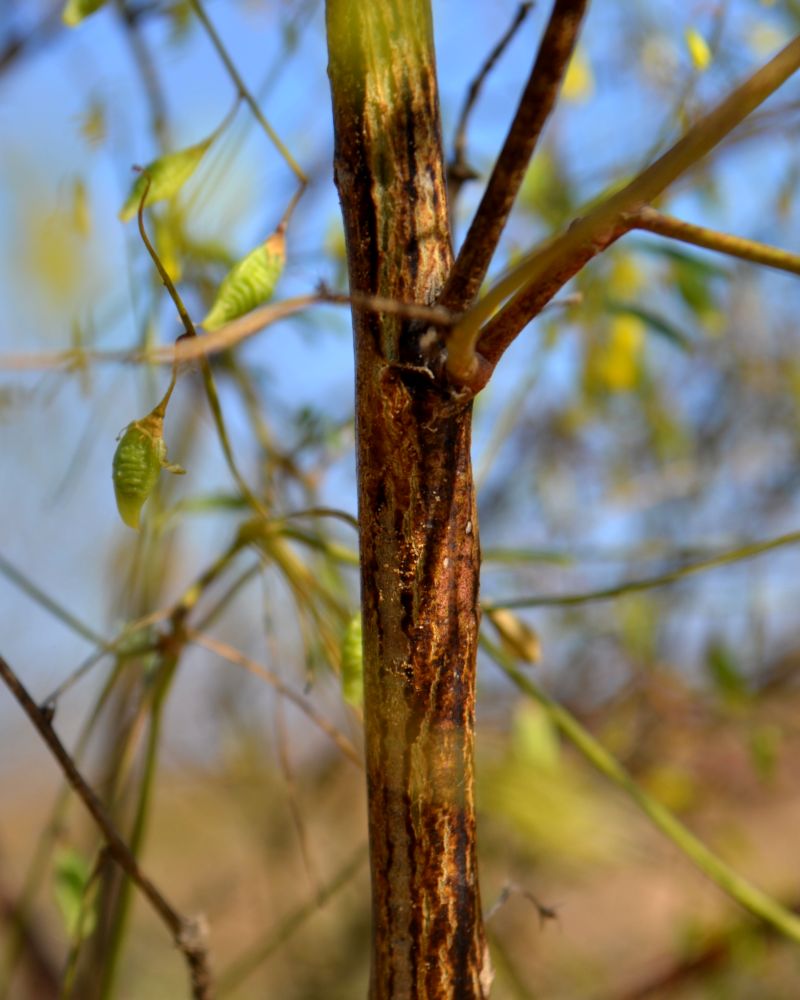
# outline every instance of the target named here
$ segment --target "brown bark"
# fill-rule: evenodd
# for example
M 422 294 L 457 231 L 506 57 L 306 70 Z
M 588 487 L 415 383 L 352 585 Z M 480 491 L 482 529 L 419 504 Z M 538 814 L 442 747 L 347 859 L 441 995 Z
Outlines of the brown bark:
M 365 720 L 372 883 L 373 945 L 370 995 L 374 1000 L 414 998 L 482 998 L 488 996 L 489 965 L 481 919 L 475 850 L 473 747 L 479 548 L 470 456 L 471 407 L 422 365 L 419 329 L 400 316 L 354 308 L 357 440 L 365 678 Z M 424 305 L 436 301 L 452 263 L 429 3 L 425 0 L 327 0 L 329 64 L 335 126 L 335 173 L 344 216 L 351 290 Z

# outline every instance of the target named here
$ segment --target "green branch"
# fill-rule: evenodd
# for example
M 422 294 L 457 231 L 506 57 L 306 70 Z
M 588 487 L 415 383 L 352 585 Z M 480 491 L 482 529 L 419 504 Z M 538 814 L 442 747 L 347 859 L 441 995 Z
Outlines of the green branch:
M 572 606 L 610 599 L 670 584 L 697 573 L 755 557 L 778 548 L 800 543 L 800 530 L 763 541 L 750 543 L 711 556 L 658 575 L 627 581 L 601 589 L 574 593 L 532 596 L 490 601 L 482 605 L 486 612 L 500 608 L 513 609 L 550 606 Z
M 646 231 L 757 264 L 800 275 L 800 256 L 767 244 L 719 232 L 702 226 L 691 224 L 648 207 L 642 207 L 632 218 L 633 228 Z
M 621 765 L 574 716 L 552 699 L 537 685 L 518 669 L 505 653 L 485 638 L 482 646 L 507 677 L 518 689 L 541 705 L 553 723 L 587 759 L 593 766 L 627 794 L 656 827 L 702 872 L 729 896 L 752 914 L 770 925 L 790 940 L 800 944 L 800 919 L 773 898 L 740 875 L 692 833 L 667 809 L 644 791 Z
M 303 188 L 307 185 L 308 180 L 304 172 L 263 114 L 255 98 L 244 83 L 213 24 L 208 17 L 200 0 L 190 0 L 190 5 L 206 30 L 212 43 L 236 87 L 239 97 L 245 101 L 251 109 L 254 116 L 286 162 Z
M 800 66 L 800 37 L 796 37 L 769 62 L 737 88 L 713 110 L 694 123 L 676 144 L 616 193 L 600 201 L 583 216 L 575 219 L 567 229 L 535 249 L 504 277 L 500 279 L 451 332 L 447 342 L 447 367 L 451 377 L 466 384 L 479 367 L 478 353 L 493 366 L 519 333 L 565 283 L 589 261 L 635 225 L 636 213 L 665 191 L 667 187 L 702 159 L 756 108 L 777 90 Z

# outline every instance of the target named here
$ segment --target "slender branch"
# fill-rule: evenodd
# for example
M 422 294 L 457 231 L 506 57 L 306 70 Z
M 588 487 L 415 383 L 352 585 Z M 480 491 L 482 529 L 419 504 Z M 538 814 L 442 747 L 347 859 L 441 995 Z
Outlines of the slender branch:
M 141 17 L 121 0 L 116 0 L 116 8 L 125 30 L 125 34 L 145 92 L 150 109 L 151 127 L 162 148 L 168 148 L 167 106 L 165 97 L 154 61 L 146 43 L 140 25 Z
M 555 0 L 553 10 L 541 42 L 529 79 L 523 92 L 513 121 L 475 216 L 438 302 L 451 309 L 460 310 L 472 302 L 483 281 L 541 132 L 553 108 L 570 57 L 574 49 L 588 0 Z
M 304 172 L 263 114 L 256 100 L 243 81 L 213 24 L 208 17 L 200 0 L 190 0 L 190 5 L 201 22 L 235 86 L 239 97 L 247 103 L 259 124 L 276 147 L 294 174 L 302 188 L 306 187 L 308 180 Z
M 277 674 L 258 663 L 228 644 L 196 631 L 189 631 L 186 636 L 189 642 L 202 647 L 228 661 L 244 668 L 256 676 L 268 682 L 277 692 L 290 701 L 302 712 L 323 732 L 327 735 L 347 759 L 358 767 L 363 769 L 363 762 L 358 752 L 351 742 L 313 707 L 308 700 L 284 683 Z
M 696 573 L 752 558 L 781 547 L 800 544 L 800 530 L 763 541 L 751 543 L 718 553 L 712 556 L 658 575 L 623 582 L 619 584 L 597 590 L 558 595 L 543 595 L 499 600 L 482 603 L 483 610 L 487 613 L 500 608 L 513 609 L 550 606 L 572 606 L 610 599 L 670 584 Z
M 461 315 L 437 306 L 426 306 L 393 299 L 383 296 L 373 296 L 353 291 L 350 295 L 331 292 L 323 284 L 316 293 L 303 295 L 263 306 L 222 326 L 212 333 L 181 339 L 173 345 L 164 345 L 148 351 L 86 351 L 73 349 L 47 353 L 27 353 L 0 355 L 0 370 L 46 370 L 56 368 L 74 368 L 87 363 L 172 364 L 192 361 L 228 350 L 270 326 L 316 305 L 356 305 L 363 310 L 420 320 L 434 326 L 445 327 L 452 326 L 461 319 Z
M 451 216 L 460 190 L 466 181 L 477 179 L 478 175 L 469 164 L 466 153 L 467 131 L 469 117 L 479 96 L 484 83 L 489 74 L 522 25 L 533 6 L 533 2 L 524 2 L 519 5 L 513 20 L 506 31 L 487 57 L 477 74 L 470 84 L 459 118 L 454 139 L 453 155 L 447 169 L 448 194 Z
M 333 877 L 314 897 L 291 913 L 263 940 L 250 948 L 231 963 L 222 973 L 219 980 L 219 996 L 226 995 L 234 990 L 291 937 L 310 918 L 336 894 L 350 882 L 367 860 L 368 852 L 366 845 L 361 845 L 351 857 Z
M 577 217 L 566 230 L 537 248 L 501 280 L 471 309 L 453 330 L 448 340 L 447 370 L 454 381 L 477 390 L 484 385 L 500 357 L 528 322 L 536 316 L 557 291 L 591 259 L 632 228 L 637 212 L 663 192 L 670 184 L 701 160 L 756 108 L 781 86 L 800 66 L 800 39 L 799 35 L 771 60 L 736 89 L 714 109 L 691 126 L 677 143 L 618 192 L 599 202 L 582 217 Z
M 723 233 L 704 227 L 688 223 L 646 206 L 631 216 L 632 227 L 738 258 L 753 263 L 800 275 L 800 256 L 767 244 Z
M 48 594 L 43 591 L 24 574 L 0 554 L 0 573 L 31 598 L 77 634 L 104 650 L 111 650 L 112 644 L 79 619 Z
M 794 942 L 800 943 L 800 919 L 777 901 L 735 871 L 687 828 L 668 810 L 643 790 L 619 763 L 574 716 L 552 699 L 537 685 L 517 668 L 501 649 L 484 639 L 483 645 L 494 661 L 513 684 L 521 691 L 539 703 L 556 726 L 590 762 L 597 769 L 628 795 L 649 819 L 698 869 L 741 906 Z
M 64 27 L 61 15 L 63 3 L 53 0 L 49 10 L 23 35 L 12 31 L 3 41 L 3 46 L 0 50 L 0 76 L 10 69 L 16 60 L 57 37 Z
M 267 512 L 260 500 L 256 497 L 239 469 L 233 453 L 212 371 L 207 357 L 204 352 L 200 357 L 201 369 L 206 395 L 226 462 L 233 478 L 243 495 L 257 513 L 267 518 Z M 150 185 L 149 178 L 140 200 L 138 211 L 138 224 L 141 237 L 150 256 L 154 263 L 183 323 L 186 337 L 192 340 L 199 340 L 196 329 L 177 289 L 148 237 L 144 223 L 144 207 Z M 177 378 L 179 361 L 177 355 L 173 359 L 172 380 L 163 405 L 166 405 Z
M 170 932 L 178 949 L 183 953 L 188 963 L 194 1000 L 209 1000 L 212 996 L 212 982 L 208 959 L 204 922 L 198 918 L 186 918 L 173 908 L 155 885 L 145 874 L 118 832 L 100 799 L 79 772 L 72 758 L 57 736 L 46 713 L 39 708 L 8 663 L 0 655 L 0 676 L 23 709 L 59 763 L 69 783 L 83 802 L 106 840 L 110 854 L 145 896 Z

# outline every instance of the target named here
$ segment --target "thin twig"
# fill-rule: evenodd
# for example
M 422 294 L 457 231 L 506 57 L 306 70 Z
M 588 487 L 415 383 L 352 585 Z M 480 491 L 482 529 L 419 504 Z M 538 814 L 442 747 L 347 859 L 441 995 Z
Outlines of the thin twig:
M 554 724 L 587 759 L 592 765 L 626 793 L 659 830 L 704 874 L 731 898 L 755 916 L 764 921 L 792 941 L 800 943 L 800 919 L 772 897 L 754 885 L 734 870 L 686 827 L 667 809 L 640 787 L 622 766 L 573 715 L 556 702 L 518 668 L 502 649 L 482 637 L 481 644 L 509 680 L 521 691 L 540 704 Z
M 140 17 L 121 0 L 116 0 L 116 8 L 125 28 L 125 34 L 145 92 L 150 109 L 151 127 L 162 148 L 168 147 L 167 105 L 155 63 L 144 39 L 144 33 L 140 29 Z
M 532 904 L 537 911 L 539 918 L 540 926 L 544 926 L 545 922 L 549 920 L 558 920 L 557 910 L 552 906 L 543 903 L 529 890 L 515 882 L 509 882 L 502 889 L 496 901 L 484 916 L 484 921 L 488 923 L 505 905 L 514 893 L 520 895 Z
M 396 315 L 410 319 L 417 319 L 436 327 L 451 327 L 463 317 L 440 307 L 419 305 L 355 292 L 349 295 L 332 292 L 323 285 L 314 293 L 295 297 L 260 307 L 202 336 L 179 339 L 174 345 L 165 345 L 148 350 L 67 350 L 55 352 L 0 355 L 0 370 L 48 370 L 56 368 L 74 369 L 87 363 L 158 364 L 173 365 L 196 360 L 229 350 L 273 324 L 302 312 L 313 306 L 330 304 L 356 306 L 361 309 Z M 564 304 L 573 301 L 567 297 Z
M 319 875 L 310 846 L 308 831 L 298 793 L 289 752 L 283 702 L 276 698 L 274 709 L 274 736 L 279 766 L 283 778 L 288 807 L 296 833 L 301 858 L 311 887 L 317 896 L 322 888 Z
M 763 541 L 750 543 L 714 555 L 661 574 L 634 580 L 630 580 L 602 589 L 560 595 L 556 594 L 504 599 L 482 603 L 485 612 L 502 608 L 511 609 L 551 606 L 572 606 L 610 599 L 670 584 L 697 573 L 755 557 L 778 548 L 800 543 L 800 530 Z
M 358 767 L 363 768 L 363 762 L 358 752 L 350 740 L 318 712 L 306 698 L 284 683 L 280 677 L 272 671 L 248 657 L 232 646 L 197 631 L 189 630 L 187 634 L 187 641 L 204 648 L 226 660 L 242 667 L 271 685 L 277 692 L 290 701 L 330 738 L 344 756 Z
M 247 103 L 256 119 L 289 166 L 303 190 L 308 182 L 306 175 L 265 117 L 253 95 L 244 83 L 213 24 L 208 17 L 200 0 L 190 0 L 190 5 L 201 22 L 236 88 L 239 97 Z
M 447 308 L 460 310 L 471 304 L 483 281 L 509 215 L 540 134 L 553 108 L 570 57 L 574 49 L 586 6 L 587 0 L 556 0 L 533 66 L 505 141 L 475 216 L 439 300 Z
M 10 69 L 16 60 L 55 38 L 63 31 L 64 27 L 61 15 L 63 4 L 57 0 L 51 0 L 50 9 L 28 30 L 26 34 L 12 33 L 4 39 L 4 45 L 0 53 L 0 76 Z
M 366 861 L 368 856 L 367 846 L 362 844 L 331 880 L 310 900 L 289 914 L 275 930 L 271 931 L 265 939 L 250 948 L 231 963 L 222 973 L 219 979 L 219 996 L 226 995 L 238 987 L 264 962 L 277 950 L 312 917 L 337 893 L 349 883 Z
M 637 213 L 704 157 L 756 108 L 781 86 L 800 66 L 800 35 L 691 127 L 677 143 L 618 192 L 603 200 L 589 210 L 585 216 L 576 218 L 566 230 L 537 248 L 495 285 L 464 317 L 448 337 L 448 373 L 455 382 L 478 389 L 484 385 L 500 357 L 524 327 L 585 264 L 631 229 Z
M 257 513 L 264 517 L 268 517 L 266 509 L 252 491 L 239 469 L 233 453 L 211 367 L 206 355 L 202 354 L 200 358 L 201 369 L 206 395 L 226 462 L 233 478 L 243 495 Z M 140 200 L 138 211 L 138 224 L 141 237 L 149 254 L 155 265 L 183 323 L 186 337 L 192 340 L 198 340 L 196 329 L 177 289 L 148 237 L 144 223 L 144 208 L 150 184 L 149 177 Z M 173 361 L 172 381 L 164 403 L 168 400 L 177 377 L 179 361 L 176 355 Z
M 0 573 L 4 576 L 41 606 L 76 633 L 104 650 L 112 649 L 112 644 L 79 619 L 53 598 L 42 590 L 21 571 L 0 554 Z
M 318 302 L 347 305 L 382 314 L 395 315 L 405 319 L 418 320 L 434 326 L 449 327 L 457 323 L 462 315 L 438 305 L 429 306 L 401 301 L 382 296 L 353 291 L 349 294 L 331 292 L 323 283 L 318 288 Z
M 193 997 L 197 1000 L 212 1000 L 212 980 L 209 966 L 204 921 L 199 918 L 186 918 L 173 908 L 153 882 L 147 877 L 118 832 L 100 799 L 79 772 L 72 758 L 55 733 L 47 715 L 37 705 L 5 659 L 0 655 L 0 676 L 23 709 L 59 763 L 69 783 L 83 802 L 106 840 L 110 854 L 145 896 L 170 932 L 177 947 L 185 957 L 189 968 Z
M 478 173 L 470 166 L 466 155 L 467 129 L 469 118 L 487 77 L 523 23 L 533 6 L 533 2 L 523 2 L 519 6 L 511 23 L 504 34 L 489 54 L 479 71 L 470 84 L 458 121 L 454 139 L 453 156 L 447 168 L 448 197 L 451 216 L 460 190 L 466 181 L 477 179 Z
M 638 229 L 738 258 L 753 263 L 800 275 L 800 256 L 770 245 L 720 232 L 709 228 L 689 223 L 645 206 L 631 216 L 632 228 Z

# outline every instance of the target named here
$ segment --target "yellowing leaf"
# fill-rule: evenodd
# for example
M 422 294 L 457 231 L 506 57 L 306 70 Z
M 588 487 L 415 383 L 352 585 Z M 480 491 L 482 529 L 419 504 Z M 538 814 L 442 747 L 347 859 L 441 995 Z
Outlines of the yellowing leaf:
M 712 59 L 712 54 L 708 44 L 704 37 L 695 28 L 688 28 L 685 33 L 685 40 L 693 65 L 698 72 L 702 72 L 706 70 L 710 64 Z
M 536 664 L 541 659 L 541 647 L 538 633 L 512 611 L 508 609 L 493 609 L 487 612 L 487 616 L 496 630 L 503 648 L 512 656 L 530 664 Z
M 136 215 L 144 192 L 149 182 L 145 204 L 149 204 L 172 197 L 177 194 L 194 172 L 214 138 L 213 134 L 200 143 L 180 151 L 162 156 L 144 168 L 134 184 L 119 214 L 120 221 L 127 222 Z
M 210 332 L 271 299 L 285 261 L 285 239 L 283 232 L 279 231 L 270 236 L 265 243 L 254 249 L 235 265 L 221 283 L 211 309 L 202 322 L 204 328 Z
M 176 283 L 180 281 L 182 274 L 182 265 L 180 253 L 181 247 L 180 232 L 177 221 L 169 211 L 165 216 L 161 216 L 154 222 L 153 231 L 155 246 L 161 262 L 171 279 Z
M 590 99 L 594 92 L 594 78 L 590 63 L 584 49 L 579 45 L 573 55 L 566 72 L 562 87 L 562 93 L 564 98 L 569 101 L 580 102 Z
M 68 0 L 62 11 L 62 21 L 71 28 L 93 13 L 105 4 L 107 0 Z
M 639 317 L 623 314 L 612 318 L 607 341 L 595 355 L 592 360 L 592 374 L 607 390 L 620 392 L 631 389 L 637 381 L 640 359 L 644 341 L 645 325 Z

